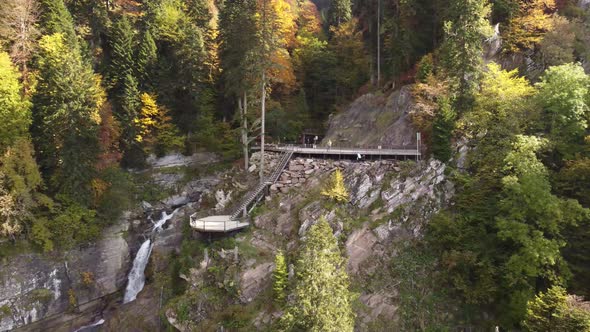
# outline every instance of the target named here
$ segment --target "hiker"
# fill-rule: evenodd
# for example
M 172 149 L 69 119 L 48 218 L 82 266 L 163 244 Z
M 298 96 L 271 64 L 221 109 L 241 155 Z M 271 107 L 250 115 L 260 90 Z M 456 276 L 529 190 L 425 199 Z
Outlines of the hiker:
M 330 150 L 332 145 L 332 141 L 330 140 L 329 139 L 327 143 L 328 147 L 328 150 Z

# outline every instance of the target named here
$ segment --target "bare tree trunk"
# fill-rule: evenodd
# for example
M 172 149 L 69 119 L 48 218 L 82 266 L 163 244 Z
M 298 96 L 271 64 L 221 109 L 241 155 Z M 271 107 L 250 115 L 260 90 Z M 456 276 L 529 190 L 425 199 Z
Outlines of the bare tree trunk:
M 380 28 L 381 12 L 380 14 L 381 8 L 380 10 L 381 4 L 381 0 L 377 0 L 377 85 L 379 88 L 381 81 L 381 70 L 380 61 L 381 63 L 380 56 Z
M 247 171 L 249 167 L 248 144 L 248 134 L 247 111 L 247 96 L 245 91 L 243 97 L 243 104 L 241 98 L 238 99 L 240 112 L 242 117 L 242 140 L 244 160 L 244 169 Z
M 260 181 L 263 181 L 264 177 L 264 160 L 265 154 L 264 150 L 265 144 L 265 103 L 266 95 L 265 78 L 266 80 L 264 69 L 262 75 L 262 82 L 261 113 L 261 148 L 260 153 L 261 151 L 260 164 Z

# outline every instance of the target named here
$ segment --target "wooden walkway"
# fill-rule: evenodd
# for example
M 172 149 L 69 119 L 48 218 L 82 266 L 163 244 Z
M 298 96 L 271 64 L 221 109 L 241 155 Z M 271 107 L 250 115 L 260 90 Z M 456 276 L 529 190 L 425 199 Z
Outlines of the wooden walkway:
M 356 159 L 358 155 L 363 157 L 368 156 L 377 156 L 389 158 L 394 157 L 411 157 L 416 158 L 421 156 L 421 154 L 416 148 L 400 149 L 376 148 L 345 148 L 335 147 L 331 148 L 325 147 L 318 147 L 286 146 L 268 145 L 270 146 L 265 146 L 265 151 L 278 152 L 292 151 L 294 154 L 309 155 L 338 156 L 353 157 Z M 254 147 L 253 149 L 259 150 L 259 147 Z
M 336 156 L 353 159 L 364 158 L 368 156 L 383 158 L 420 158 L 420 152 L 415 149 L 385 149 L 379 148 L 375 149 L 365 148 L 340 148 L 289 146 L 284 146 L 270 145 L 265 147 L 265 151 L 276 152 L 281 152 L 282 156 L 270 177 L 259 183 L 257 187 L 250 191 L 240 203 L 231 215 L 222 215 L 210 216 L 203 218 L 197 218 L 196 213 L 190 215 L 190 226 L 200 232 L 228 232 L 241 229 L 246 227 L 250 224 L 244 221 L 249 213 L 260 200 L 262 200 L 267 193 L 270 186 L 276 182 L 294 154 L 302 155 L 331 156 Z

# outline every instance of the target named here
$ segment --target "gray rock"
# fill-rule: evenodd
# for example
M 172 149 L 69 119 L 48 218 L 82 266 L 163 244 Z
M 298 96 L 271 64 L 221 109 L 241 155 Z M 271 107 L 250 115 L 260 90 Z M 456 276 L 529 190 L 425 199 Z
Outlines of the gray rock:
M 244 303 L 250 303 L 256 296 L 262 292 L 270 281 L 274 267 L 274 263 L 270 262 L 263 263 L 253 268 L 248 269 L 241 274 L 240 279 L 240 287 L 241 291 L 240 296 L 240 300 Z

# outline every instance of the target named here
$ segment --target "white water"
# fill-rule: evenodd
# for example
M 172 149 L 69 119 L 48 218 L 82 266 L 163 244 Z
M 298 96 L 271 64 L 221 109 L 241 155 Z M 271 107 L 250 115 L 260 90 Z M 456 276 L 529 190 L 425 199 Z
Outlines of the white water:
M 158 221 L 154 223 L 154 226 L 152 231 L 158 231 L 162 230 L 162 226 L 169 220 L 173 217 L 176 212 L 177 212 L 178 208 L 177 208 L 169 215 L 164 211 L 163 210 L 161 218 Z
M 134 260 L 132 269 L 128 277 L 128 284 L 125 293 L 123 303 L 127 303 L 135 300 L 139 292 L 143 289 L 145 282 L 145 277 L 144 272 L 150 256 L 152 248 L 151 240 L 147 239 L 141 246 Z
M 149 240 L 144 241 L 137 253 L 133 263 L 133 266 L 129 274 L 127 287 L 124 296 L 123 303 L 127 303 L 135 300 L 140 291 L 142 290 L 145 284 L 145 277 L 144 272 L 150 256 L 153 246 L 150 238 Z M 152 232 L 157 232 L 161 230 L 163 225 L 174 216 L 178 209 L 175 209 L 169 216 L 164 210 L 160 218 L 160 219 L 153 224 Z
M 87 329 L 94 327 L 99 326 L 105 323 L 105 320 L 103 319 L 101 319 L 96 322 L 90 325 L 84 326 L 74 331 L 75 332 L 81 332 Z

